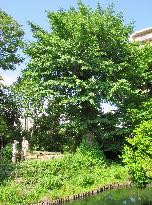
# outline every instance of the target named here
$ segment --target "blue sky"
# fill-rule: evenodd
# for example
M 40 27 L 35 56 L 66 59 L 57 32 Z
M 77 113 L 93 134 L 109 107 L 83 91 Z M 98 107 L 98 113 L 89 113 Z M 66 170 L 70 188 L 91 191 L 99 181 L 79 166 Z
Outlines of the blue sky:
M 46 28 L 48 27 L 47 20 L 45 12 L 47 10 L 55 11 L 62 7 L 63 8 L 68 9 L 71 5 L 76 6 L 77 4 L 77 0 L 21 0 L 0 0 L 0 8 L 5 11 L 12 16 L 17 20 L 19 24 L 23 25 L 23 28 L 25 32 L 25 39 L 30 40 L 31 38 L 30 30 L 27 24 L 27 21 L 31 21 Z M 134 31 L 139 30 L 147 27 L 151 27 L 152 25 L 152 11 L 151 13 L 152 5 L 152 0 L 116 0 L 112 2 L 114 2 L 116 7 L 116 11 L 124 11 L 124 18 L 126 23 L 131 22 L 129 21 L 135 20 L 135 24 Z M 5 71 L 0 70 L 0 75 L 2 75 L 4 79 L 8 84 L 17 79 L 16 78 L 20 72 L 20 68 L 21 68 L 25 67 L 23 65 L 19 65 L 16 71 Z M 83 2 L 89 5 L 93 8 L 95 8 L 97 4 L 97 2 L 100 2 L 103 7 L 104 7 L 108 5 L 113 1 L 110 0 L 83 0 Z

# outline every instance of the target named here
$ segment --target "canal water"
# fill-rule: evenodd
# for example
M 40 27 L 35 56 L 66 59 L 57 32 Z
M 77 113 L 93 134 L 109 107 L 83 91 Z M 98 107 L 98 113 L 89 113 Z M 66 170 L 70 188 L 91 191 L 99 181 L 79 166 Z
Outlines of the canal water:
M 72 201 L 68 203 L 65 204 L 68 205 L 152 205 L 152 187 L 148 187 L 143 189 L 139 189 L 132 187 L 128 188 L 126 188 L 114 190 L 114 189 L 109 191 L 103 192 L 97 195 L 88 197 L 84 199 L 80 199 L 75 201 Z

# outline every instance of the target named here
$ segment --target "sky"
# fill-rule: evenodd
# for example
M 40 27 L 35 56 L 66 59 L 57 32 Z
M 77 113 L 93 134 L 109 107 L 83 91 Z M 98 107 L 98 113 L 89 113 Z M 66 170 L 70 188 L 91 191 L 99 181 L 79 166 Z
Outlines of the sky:
M 22 25 L 25 32 L 25 39 L 28 40 L 32 40 L 31 35 L 29 27 L 27 23 L 27 21 L 31 21 L 47 29 L 48 27 L 46 15 L 45 11 L 56 11 L 60 9 L 61 8 L 67 9 L 71 6 L 77 6 L 77 0 L 22 0 L 24 1 L 18 0 L 0 0 L 0 8 L 6 12 L 14 18 L 18 23 Z M 108 5 L 113 2 L 114 2 L 115 6 L 117 12 L 122 11 L 124 12 L 124 17 L 125 23 L 129 23 L 129 22 L 134 20 L 135 22 L 134 27 L 134 31 L 135 31 L 146 28 L 147 27 L 152 27 L 152 11 L 151 13 L 152 5 L 152 0 L 113 0 L 115 1 L 107 0 L 83 0 L 83 2 L 93 8 L 96 8 L 98 1 L 104 8 Z M 22 64 L 16 67 L 18 68 L 14 71 L 6 71 L 4 72 L 1 68 L 0 71 L 0 76 L 2 76 L 4 80 L 4 83 L 9 85 L 10 84 L 15 81 L 20 74 L 21 70 L 26 66 Z

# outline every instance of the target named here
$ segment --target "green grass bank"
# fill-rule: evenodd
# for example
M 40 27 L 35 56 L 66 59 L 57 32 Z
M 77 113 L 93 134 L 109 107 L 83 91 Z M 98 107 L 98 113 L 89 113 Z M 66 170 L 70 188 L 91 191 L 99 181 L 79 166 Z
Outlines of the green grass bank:
M 45 160 L 25 161 L 20 163 L 15 166 L 9 165 L 5 165 L 5 173 L 1 174 L 0 197 L 0 204 L 15 205 L 26 205 L 31 203 L 35 203 L 41 200 L 46 199 L 50 200 L 68 196 L 80 193 L 94 189 L 100 186 L 106 185 L 112 183 L 119 183 L 124 182 L 128 180 L 128 173 L 126 168 L 119 164 L 113 163 L 107 163 L 105 158 L 102 152 L 96 147 L 90 147 L 83 144 L 77 150 L 75 154 L 66 154 L 60 159 L 49 160 Z M 3 165 L 1 164 L 1 170 Z

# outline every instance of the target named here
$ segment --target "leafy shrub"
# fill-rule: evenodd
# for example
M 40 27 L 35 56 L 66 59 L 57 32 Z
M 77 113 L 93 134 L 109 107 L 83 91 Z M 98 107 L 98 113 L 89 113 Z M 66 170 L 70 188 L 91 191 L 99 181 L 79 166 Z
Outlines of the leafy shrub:
M 5 161 L 10 160 L 11 160 L 12 154 L 12 145 L 11 144 L 7 144 L 6 146 L 2 148 L 2 156 L 3 160 L 7 160 Z
M 9 203 L 14 205 L 21 204 L 27 204 L 39 201 L 46 197 L 51 198 L 65 197 L 70 195 L 79 193 L 94 189 L 96 187 L 114 182 L 118 182 L 126 180 L 127 173 L 124 167 L 114 165 L 110 166 L 109 164 L 107 165 L 105 158 L 103 154 L 99 149 L 97 145 L 91 145 L 83 142 L 77 150 L 75 154 L 65 154 L 61 159 L 45 160 L 38 160 L 24 161 L 16 165 L 14 170 L 15 176 L 13 184 L 11 180 L 6 184 L 0 187 L 0 203 L 5 204 Z M 12 189 L 17 190 L 12 192 Z
M 34 178 L 35 182 L 38 178 L 42 178 L 45 176 L 49 177 L 56 176 L 61 176 L 64 178 L 68 177 L 67 178 L 71 177 L 74 173 L 78 173 L 84 170 L 89 169 L 87 170 L 92 170 L 97 166 L 102 167 L 100 166 L 105 166 L 106 164 L 105 158 L 103 154 L 96 145 L 90 145 L 84 142 L 83 142 L 77 150 L 75 154 L 65 154 L 61 159 L 48 161 L 35 161 L 23 162 L 18 169 L 18 174 L 26 178 Z
M 139 127 L 138 128 L 134 130 L 134 138 L 128 138 L 127 140 L 128 144 L 124 147 L 123 157 L 123 161 L 124 161 L 129 170 L 129 173 L 131 177 L 132 181 L 140 186 L 142 186 L 152 181 L 152 120 L 149 120 L 149 121 L 141 123 Z
M 77 148 L 77 152 L 75 153 L 80 153 L 81 155 L 86 156 L 93 159 L 97 159 L 103 162 L 105 162 L 105 157 L 103 153 L 99 148 L 97 144 L 91 144 L 84 140 L 83 140 L 79 147 Z
M 77 178 L 76 179 L 76 183 L 78 186 L 85 187 L 89 186 L 93 184 L 94 184 L 95 180 L 95 178 L 94 178 L 92 173 L 87 173 L 85 172 L 80 175 L 79 174 Z
M 38 181 L 38 186 L 41 187 L 42 187 L 48 190 L 57 189 L 55 188 L 59 189 L 62 185 L 62 182 L 60 178 L 60 177 L 52 175 L 48 176 L 46 175 L 44 176 L 39 178 Z

